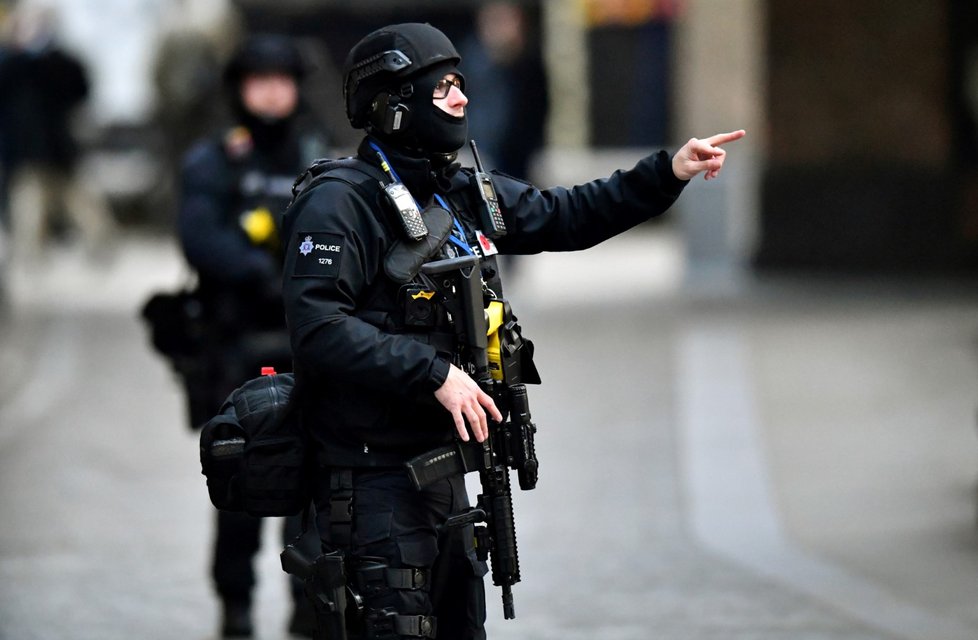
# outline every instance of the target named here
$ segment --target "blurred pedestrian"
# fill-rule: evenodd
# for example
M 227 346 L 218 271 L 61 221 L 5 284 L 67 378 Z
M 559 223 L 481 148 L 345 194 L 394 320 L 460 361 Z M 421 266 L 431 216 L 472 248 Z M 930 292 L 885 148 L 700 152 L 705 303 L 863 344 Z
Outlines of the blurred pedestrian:
M 481 156 L 488 167 L 524 180 L 530 179 L 530 162 L 543 145 L 545 128 L 549 107 L 547 76 L 538 48 L 531 40 L 525 11 L 517 2 L 495 1 L 481 5 L 477 12 L 475 33 L 459 47 L 467 83 L 467 92 L 474 106 L 469 114 L 470 137 L 477 142 Z
M 222 74 L 224 64 L 233 54 L 245 31 L 241 9 L 232 5 L 230 0 L 221 0 L 205 3 L 182 1 L 170 3 L 163 17 L 163 26 L 151 71 L 156 93 L 152 118 L 153 127 L 159 137 L 156 147 L 160 166 L 152 197 L 161 213 L 174 211 L 177 180 L 183 155 L 194 142 L 216 130 L 227 122 L 229 116 L 226 101 L 221 99 L 223 93 Z
M 192 426 L 197 427 L 216 413 L 231 390 L 259 374 L 261 366 L 274 366 L 278 372 L 291 371 L 291 354 L 281 298 L 281 251 L 278 219 L 289 201 L 295 176 L 326 149 L 319 128 L 304 125 L 299 85 L 307 70 L 297 47 L 289 38 L 276 35 L 249 36 L 226 68 L 225 79 L 236 124 L 194 145 L 183 160 L 178 226 L 182 251 L 197 274 L 207 340 L 196 375 L 185 376 Z M 262 520 L 245 514 L 218 511 L 212 575 L 222 606 L 221 633 L 226 637 L 247 637 L 253 634 L 252 595 L 255 583 L 253 560 L 259 549 Z M 310 635 L 315 622 L 299 584 L 293 581 L 294 608 L 289 628 L 294 633 Z M 287 540 L 299 534 L 299 516 L 285 520 L 283 533 Z
M 481 4 L 476 15 L 475 32 L 461 45 L 462 69 L 468 81 L 467 92 L 474 106 L 468 115 L 470 138 L 476 141 L 482 160 L 486 167 L 523 180 L 532 180 L 530 164 L 543 146 L 549 107 L 548 79 L 539 49 L 531 39 L 528 27 L 528 17 L 523 7 L 514 1 L 502 0 Z M 518 270 L 519 256 L 509 255 L 501 257 L 500 268 L 512 278 Z
M 13 238 L 12 253 L 35 257 L 49 240 L 66 238 L 75 232 L 80 233 L 87 248 L 94 254 L 109 236 L 110 215 L 102 199 L 93 188 L 79 180 L 76 171 L 80 148 L 73 131 L 73 117 L 89 95 L 89 79 L 86 69 L 79 59 L 61 47 L 57 41 L 55 15 L 50 8 L 20 8 L 9 17 L 9 45 L 0 58 L 0 171 L 5 177 L 0 186 L 0 208 L 8 212 L 4 224 L 10 226 Z

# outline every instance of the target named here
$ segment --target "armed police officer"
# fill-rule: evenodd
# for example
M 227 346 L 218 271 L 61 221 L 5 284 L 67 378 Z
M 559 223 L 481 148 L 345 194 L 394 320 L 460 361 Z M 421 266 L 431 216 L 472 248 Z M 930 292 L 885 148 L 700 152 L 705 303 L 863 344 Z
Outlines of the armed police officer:
M 443 277 L 428 266 L 472 258 L 480 267 L 479 299 L 504 299 L 493 255 L 575 250 L 590 247 L 667 210 L 695 174 L 716 177 L 726 156 L 719 145 L 742 137 L 742 131 L 687 142 L 673 157 L 663 151 L 642 160 L 632 169 L 579 187 L 543 190 L 496 172 L 485 186 L 480 173 L 458 167 L 456 154 L 467 141 L 465 81 L 455 47 L 443 33 L 428 24 L 397 24 L 368 34 L 349 52 L 344 69 L 345 100 L 350 124 L 367 132 L 355 158 L 316 164 L 302 178 L 283 222 L 286 246 L 283 288 L 303 423 L 315 445 L 320 465 L 319 526 L 326 555 L 343 555 L 345 571 L 332 573 L 351 587 L 345 608 L 357 616 L 327 628 L 334 639 L 338 630 L 357 638 L 484 638 L 486 566 L 475 554 L 472 523 L 454 519 L 455 526 L 443 526 L 450 517 L 471 512 L 461 472 L 418 487 L 406 471 L 407 461 L 455 441 L 483 443 L 504 417 L 492 395 L 467 372 L 476 371 L 459 355 L 461 308 L 448 306 L 449 296 L 434 293 Z M 524 382 L 538 382 L 527 352 L 522 375 Z
M 197 274 L 206 338 L 192 368 L 183 370 L 192 427 L 197 428 L 217 412 L 228 394 L 245 381 L 258 375 L 262 366 L 273 366 L 280 372 L 293 368 L 281 297 L 281 269 L 282 253 L 279 219 L 289 202 L 294 176 L 326 151 L 323 128 L 303 123 L 300 85 L 307 68 L 295 44 L 283 36 L 262 34 L 248 37 L 226 67 L 225 76 L 234 125 L 194 145 L 183 159 L 178 229 L 184 255 Z M 222 634 L 227 638 L 252 635 L 251 604 L 255 580 L 253 560 L 260 548 L 261 519 L 241 513 L 218 511 L 212 577 L 223 606 Z M 311 633 L 310 608 L 298 585 L 294 587 L 296 607 L 290 624 L 292 631 Z M 299 517 L 286 519 L 284 535 L 291 539 L 299 530 Z

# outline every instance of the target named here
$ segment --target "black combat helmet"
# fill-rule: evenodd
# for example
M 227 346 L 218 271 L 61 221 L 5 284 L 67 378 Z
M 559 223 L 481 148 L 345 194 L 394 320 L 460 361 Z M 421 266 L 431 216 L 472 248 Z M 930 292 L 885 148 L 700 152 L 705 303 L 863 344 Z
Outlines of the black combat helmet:
M 281 72 L 291 76 L 297 80 L 301 80 L 307 72 L 306 66 L 298 49 L 289 37 L 273 34 L 257 34 L 248 37 L 236 52 L 227 65 L 224 75 L 225 81 L 232 86 L 236 86 L 247 73 L 262 73 Z
M 432 104 L 432 94 L 436 82 L 449 72 L 461 77 L 456 67 L 461 59 L 455 47 L 446 35 L 427 23 L 403 23 L 382 28 L 367 35 L 350 50 L 344 65 L 344 95 L 348 119 L 355 128 L 363 128 L 395 145 L 427 154 L 452 154 L 465 144 L 467 136 L 467 123 L 465 117 L 453 117 Z
M 249 130 L 251 141 L 260 149 L 270 152 L 287 142 L 287 135 L 301 107 L 301 98 L 292 113 L 284 117 L 271 117 L 267 115 L 252 113 L 245 105 L 241 94 L 242 82 L 248 74 L 283 73 L 291 77 L 299 84 L 308 70 L 299 50 L 290 38 L 275 34 L 252 34 L 242 43 L 225 68 L 224 77 L 226 91 L 234 117 Z

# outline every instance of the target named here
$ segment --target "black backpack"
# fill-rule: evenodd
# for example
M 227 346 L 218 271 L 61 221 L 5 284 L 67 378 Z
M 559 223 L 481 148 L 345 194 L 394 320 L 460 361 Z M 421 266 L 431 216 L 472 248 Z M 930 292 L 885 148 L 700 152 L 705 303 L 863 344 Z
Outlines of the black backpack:
M 286 516 L 301 513 L 311 502 L 311 474 L 313 467 L 299 419 L 296 400 L 294 376 L 290 373 L 276 374 L 271 371 L 245 383 L 230 394 L 218 414 L 205 423 L 200 433 L 200 454 L 202 474 L 206 476 L 209 497 L 216 508 L 228 511 L 243 511 L 254 516 Z

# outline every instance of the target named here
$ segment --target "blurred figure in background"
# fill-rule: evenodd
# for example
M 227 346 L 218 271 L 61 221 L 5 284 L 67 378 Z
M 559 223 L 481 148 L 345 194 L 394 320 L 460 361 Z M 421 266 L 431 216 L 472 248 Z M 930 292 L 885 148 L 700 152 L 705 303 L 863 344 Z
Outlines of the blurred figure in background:
M 72 117 L 89 96 L 89 79 L 85 68 L 79 60 L 59 46 L 56 39 L 56 17 L 52 9 L 41 7 L 21 7 L 10 15 L 8 22 L 8 47 L 0 58 L 0 172 L 5 176 L 0 185 L 0 209 L 7 211 L 3 223 L 12 231 L 11 254 L 34 259 L 48 240 L 67 238 L 78 231 L 86 248 L 94 255 L 108 238 L 111 220 L 107 207 L 97 193 L 77 179 L 76 166 L 81 151 L 72 129 Z
M 538 49 L 531 46 L 524 9 L 518 3 L 510 1 L 494 1 L 481 5 L 477 13 L 475 33 L 460 47 L 461 68 L 467 79 L 466 91 L 473 105 L 469 112 L 469 137 L 476 142 L 482 160 L 487 170 L 496 170 L 522 180 L 530 181 L 530 162 L 543 145 L 549 106 L 547 75 Z M 512 277 L 517 271 L 519 256 L 508 255 L 501 258 L 500 267 Z
M 475 33 L 461 46 L 462 68 L 467 80 L 467 92 L 474 106 L 469 113 L 470 137 L 475 140 L 487 169 L 494 169 L 524 180 L 529 180 L 529 163 L 544 143 L 545 123 L 549 107 L 547 76 L 539 51 L 530 42 L 525 11 L 516 2 L 488 2 L 478 9 Z
M 304 126 L 300 86 L 307 69 L 294 43 L 282 35 L 255 35 L 248 38 L 226 67 L 225 78 L 235 125 L 193 146 L 183 161 L 178 219 L 179 239 L 186 258 L 197 273 L 207 337 L 196 375 L 184 376 L 193 428 L 217 413 L 226 396 L 245 381 L 258 375 L 261 366 L 274 366 L 278 372 L 291 371 L 292 361 L 281 296 L 281 250 L 278 219 L 289 201 L 294 178 L 327 149 L 320 128 Z M 251 607 L 255 580 L 253 560 L 260 547 L 261 519 L 244 514 L 218 511 L 212 575 L 222 606 L 221 632 L 226 637 L 246 637 L 253 634 Z M 290 632 L 310 635 L 315 622 L 298 583 L 292 583 L 295 606 L 290 623 Z M 299 517 L 285 519 L 283 534 L 288 541 L 300 533 Z
M 216 130 L 229 120 L 228 106 L 223 99 L 222 70 L 245 33 L 241 12 L 227 0 L 210 0 L 206 2 L 174 0 L 164 17 L 164 26 L 152 68 L 152 77 L 157 96 L 153 113 L 153 124 L 159 136 L 157 149 L 161 167 L 153 196 L 159 212 L 173 212 L 176 207 L 174 201 L 182 156 L 194 142 Z

